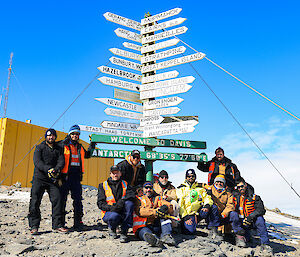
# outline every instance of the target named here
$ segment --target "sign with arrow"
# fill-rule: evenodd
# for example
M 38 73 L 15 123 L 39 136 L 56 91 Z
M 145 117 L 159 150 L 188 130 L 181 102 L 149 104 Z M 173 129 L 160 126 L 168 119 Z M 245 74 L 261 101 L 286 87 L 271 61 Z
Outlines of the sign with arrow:
M 141 71 L 141 66 L 142 68 L 141 64 L 133 62 L 126 60 L 116 57 L 115 58 L 114 56 L 109 59 L 111 63 L 124 67 L 135 70 L 140 71 Z
M 173 71 L 171 71 L 158 74 L 145 77 L 142 77 L 142 83 L 149 83 L 151 82 L 163 80 L 177 77 L 179 74 L 179 72 L 175 70 Z
M 178 85 L 152 90 L 140 92 L 140 99 L 144 99 L 157 97 L 171 95 L 182 93 L 186 92 L 192 88 L 193 87 L 187 84 L 180 84 L 182 85 Z
M 130 101 L 134 102 L 141 103 L 140 96 L 140 94 L 139 93 L 135 93 L 127 91 L 116 89 L 114 89 L 114 98 L 120 99 L 123 100 Z
M 174 36 L 179 35 L 185 33 L 188 29 L 187 27 L 183 26 L 181 27 L 170 30 L 165 31 L 157 34 L 145 37 L 142 37 L 141 41 L 143 45 L 144 44 L 160 40 Z
M 81 131 L 86 131 L 96 133 L 107 134 L 119 136 L 128 136 L 139 137 L 143 134 L 137 132 L 127 131 L 114 129 L 110 129 L 98 127 L 83 125 L 79 125 Z
M 139 124 L 135 123 L 120 122 L 112 121 L 103 121 L 102 120 L 101 125 L 103 128 L 122 129 L 127 130 L 139 131 L 138 126 L 139 128 Z
M 114 99 L 108 98 L 95 98 L 95 100 L 99 101 L 107 105 L 120 108 L 125 109 L 132 111 L 141 112 L 143 111 L 143 109 L 141 105 L 134 104 L 129 102 L 126 102 Z
M 103 73 L 114 75 L 120 77 L 137 81 L 141 81 L 142 76 L 134 73 L 133 73 L 117 69 L 106 66 L 101 66 L 97 68 Z
M 158 50 L 172 46 L 176 45 L 180 40 L 175 38 L 173 39 L 168 40 L 158 43 L 147 46 L 142 46 L 141 49 L 141 53 L 143 54 L 145 53 L 154 51 Z
M 151 26 L 143 27 L 141 29 L 141 34 L 146 34 L 152 32 L 154 32 L 158 30 L 162 30 L 171 27 L 176 26 L 182 23 L 187 19 L 185 18 L 178 18 L 171 20 L 161 23 L 155 24 Z
M 174 48 L 164 51 L 154 54 L 141 57 L 141 64 L 154 61 L 162 59 L 176 55 L 180 54 L 185 52 L 186 48 L 183 46 L 179 46 L 181 47 Z
M 104 76 L 97 79 L 102 83 L 106 85 L 114 86 L 117 87 L 134 91 L 139 91 L 140 85 L 135 83 L 130 82 L 116 79 Z
M 171 67 L 182 64 L 186 63 L 203 59 L 205 56 L 205 54 L 204 54 L 200 52 L 193 54 L 177 58 L 169 60 L 155 64 L 153 64 L 145 66 L 142 67 L 142 73 L 144 73 L 152 71 L 166 68 Z
M 106 20 L 128 27 L 139 31 L 141 30 L 141 23 L 124 17 L 118 15 L 113 13 L 107 12 L 102 15 L 104 16 Z
M 143 108 L 146 110 L 161 108 L 166 107 L 175 106 L 181 103 L 184 99 L 183 99 L 179 97 L 175 96 L 176 97 L 162 98 L 163 99 L 150 100 L 146 102 L 143 103 Z
M 167 116 L 169 117 L 164 117 L 163 123 L 169 123 L 176 122 L 187 121 L 194 120 L 198 122 L 198 116 Z
M 165 108 L 150 110 L 145 110 L 143 111 L 143 115 L 144 117 L 151 116 L 155 116 L 166 115 L 175 114 L 179 112 L 180 110 L 180 108 L 176 107 L 168 107 L 170 108 Z
M 118 28 L 114 31 L 118 37 L 120 37 L 130 40 L 141 43 L 141 35 L 131 31 L 126 30 L 121 28 Z
M 196 120 L 187 120 L 185 121 L 175 122 L 167 123 L 163 123 L 156 125 L 151 125 L 143 127 L 138 127 L 139 130 L 144 131 L 151 131 L 167 129 L 178 128 L 183 128 L 196 126 L 199 122 Z
M 137 119 L 139 120 L 142 116 L 142 114 L 140 113 L 138 113 L 127 111 L 122 110 L 118 109 L 111 108 L 107 108 L 103 111 L 108 115 L 120 117 L 131 119 Z
M 140 118 L 140 126 L 144 126 L 156 124 L 159 124 L 165 119 L 161 116 L 149 116 L 151 117 L 146 117 Z
M 130 49 L 134 50 L 141 51 L 141 47 L 142 46 L 138 45 L 128 42 L 123 42 L 123 46 Z
M 169 10 L 152 16 L 145 18 L 141 20 L 141 25 L 146 25 L 144 24 L 152 23 L 159 20 L 165 19 L 169 17 L 174 16 L 180 13 L 182 9 L 180 8 L 176 8 Z
M 194 131 L 195 129 L 194 127 L 190 126 L 191 127 L 178 128 L 160 129 L 144 131 L 143 133 L 143 137 L 155 137 L 168 135 L 181 134 L 186 133 L 190 133 Z
M 140 91 L 152 90 L 157 89 L 164 87 L 177 85 L 189 83 L 191 83 L 196 79 L 192 76 L 185 76 L 187 77 L 183 77 L 170 80 L 167 80 L 156 82 L 145 84 L 140 85 Z
M 140 61 L 141 59 L 141 55 L 127 51 L 121 49 L 115 48 L 110 48 L 109 51 L 111 51 L 113 54 L 128 58 Z

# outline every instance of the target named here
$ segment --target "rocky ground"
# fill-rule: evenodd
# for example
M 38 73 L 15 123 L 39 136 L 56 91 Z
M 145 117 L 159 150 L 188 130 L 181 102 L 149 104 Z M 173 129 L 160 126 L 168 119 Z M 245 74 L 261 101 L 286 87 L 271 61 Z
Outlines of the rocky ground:
M 178 244 L 177 248 L 166 246 L 164 248 L 150 247 L 145 242 L 139 241 L 130 232 L 130 242 L 122 244 L 117 240 L 112 240 L 108 238 L 107 227 L 103 225 L 99 217 L 99 211 L 96 204 L 97 196 L 97 190 L 90 188 L 85 188 L 83 194 L 84 202 L 84 222 L 86 225 L 86 230 L 82 232 L 76 232 L 72 231 L 68 234 L 58 234 L 51 231 L 51 207 L 47 193 L 45 194 L 41 206 L 42 220 L 40 230 L 40 235 L 32 237 L 29 231 L 27 218 L 30 188 L 18 188 L 18 185 L 10 187 L 0 187 L 0 255 L 3 256 L 124 256 L 196 256 L 271 256 L 269 253 L 261 251 L 260 247 L 255 245 L 247 248 L 239 248 L 229 242 L 215 242 L 208 237 L 207 230 L 199 227 L 197 236 L 192 236 L 174 235 Z M 278 230 L 276 224 L 272 224 L 273 233 L 277 237 L 282 239 L 271 239 L 271 244 L 274 251 L 274 256 L 300 256 L 300 228 L 294 228 L 294 235 L 288 234 L 287 230 L 283 231 Z M 72 227 L 72 213 L 70 210 L 67 217 L 68 227 Z M 71 209 L 71 200 L 66 208 Z

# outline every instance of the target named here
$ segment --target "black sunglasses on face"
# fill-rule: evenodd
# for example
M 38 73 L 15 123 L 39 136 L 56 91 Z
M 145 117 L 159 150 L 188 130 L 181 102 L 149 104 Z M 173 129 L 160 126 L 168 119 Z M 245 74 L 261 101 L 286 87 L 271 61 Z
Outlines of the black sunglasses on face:
M 168 179 L 168 176 L 160 176 L 160 178 L 162 178 L 165 179 L 163 178 Z
M 244 188 L 245 185 L 240 185 L 242 186 L 237 186 L 237 189 Z
M 187 176 L 187 178 L 195 178 L 195 176 L 194 175 L 191 175 Z
M 135 155 L 134 157 L 133 155 L 133 159 L 140 159 L 140 156 Z
M 145 189 L 152 189 L 154 187 L 149 186 L 146 186 Z

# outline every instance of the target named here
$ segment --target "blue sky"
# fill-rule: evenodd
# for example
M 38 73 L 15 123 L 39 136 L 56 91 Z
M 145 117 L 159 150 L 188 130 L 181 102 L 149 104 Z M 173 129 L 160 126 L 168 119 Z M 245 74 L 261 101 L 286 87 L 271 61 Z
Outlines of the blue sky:
M 117 37 L 113 31 L 120 26 L 105 20 L 102 14 L 108 11 L 139 21 L 147 11 L 153 15 L 176 7 L 184 9 L 177 17 L 188 18 L 182 25 L 190 28 L 180 38 L 208 57 L 296 115 L 300 117 L 299 108 L 300 80 L 299 65 L 300 52 L 299 5 L 297 1 L 204 1 L 149 1 L 149 4 L 138 1 L 1 1 L 0 6 L 0 88 L 6 84 L 8 63 L 10 52 L 14 51 L 13 69 L 18 81 L 12 76 L 8 105 L 8 117 L 23 121 L 31 118 L 32 124 L 49 127 L 98 72 L 97 67 L 108 63 L 108 59 L 112 56 L 108 49 L 113 47 L 124 48 L 121 43 L 127 40 Z M 208 146 L 206 152 L 209 158 L 213 157 L 214 149 L 219 146 L 224 147 L 226 155 L 236 163 L 245 177 L 254 185 L 268 207 L 276 207 L 300 215 L 299 200 L 284 183 L 277 173 L 260 155 L 238 126 L 232 119 L 191 68 L 186 64 L 167 70 L 178 70 L 181 76 L 193 75 L 196 79 L 191 90 L 179 96 L 185 99 L 179 106 L 182 110 L 177 115 L 199 115 L 199 123 L 193 133 L 166 137 L 171 138 L 206 141 Z M 280 170 L 294 186 L 300 192 L 299 170 L 298 166 L 300 150 L 299 141 L 300 131 L 299 122 L 284 113 L 205 60 L 201 60 L 192 64 Z M 68 131 L 69 127 L 75 123 L 97 126 L 104 120 L 126 120 L 105 115 L 104 110 L 106 106 L 94 100 L 95 97 L 113 97 L 113 88 L 95 81 L 55 126 L 57 130 Z M 174 177 L 173 182 L 179 183 L 183 178 L 184 171 L 196 164 L 188 163 L 156 162 L 155 166 L 156 172 L 165 167 Z M 199 180 L 206 180 L 206 175 L 199 172 Z M 174 150 L 169 148 L 155 150 L 170 152 Z M 83 138 L 87 140 L 88 134 L 83 132 Z M 187 50 L 185 54 L 192 54 L 193 50 Z M 193 152 L 183 148 L 180 152 Z M 106 144 L 103 148 L 113 148 Z

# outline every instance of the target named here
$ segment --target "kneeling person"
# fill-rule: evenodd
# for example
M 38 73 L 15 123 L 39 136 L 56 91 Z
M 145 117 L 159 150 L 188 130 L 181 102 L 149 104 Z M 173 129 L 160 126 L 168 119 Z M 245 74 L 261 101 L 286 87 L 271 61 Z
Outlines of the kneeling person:
M 116 229 L 118 225 L 121 225 L 121 229 L 120 242 L 127 242 L 127 234 L 128 230 L 132 225 L 133 213 L 134 205 L 133 200 L 134 202 L 135 195 L 133 191 L 126 181 L 121 180 L 121 172 L 117 166 L 112 166 L 110 170 L 110 178 L 106 181 L 100 184 L 98 190 L 98 197 L 97 204 L 101 212 L 101 217 L 104 222 L 108 224 L 109 236 L 115 239 L 117 238 Z
M 143 186 L 143 196 L 136 196 L 135 207 L 135 211 L 133 219 L 133 233 L 141 239 L 147 242 L 153 246 L 160 246 L 164 243 L 171 245 L 176 245 L 175 241 L 171 234 L 172 230 L 171 220 L 168 218 L 168 214 L 172 214 L 173 212 L 172 205 L 168 202 L 162 199 L 162 197 L 156 194 L 153 190 L 153 184 L 150 182 L 145 182 Z M 160 239 L 156 236 L 160 234 Z

